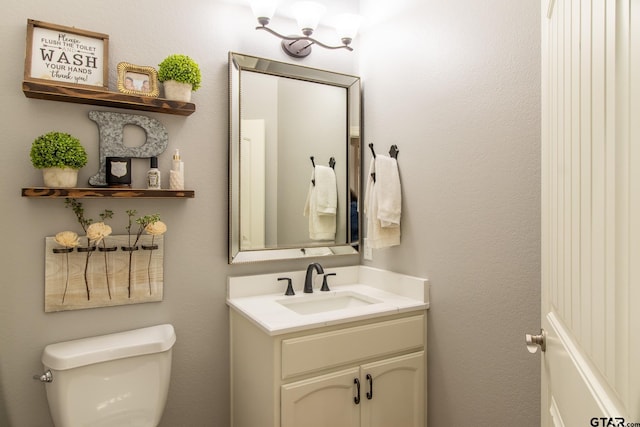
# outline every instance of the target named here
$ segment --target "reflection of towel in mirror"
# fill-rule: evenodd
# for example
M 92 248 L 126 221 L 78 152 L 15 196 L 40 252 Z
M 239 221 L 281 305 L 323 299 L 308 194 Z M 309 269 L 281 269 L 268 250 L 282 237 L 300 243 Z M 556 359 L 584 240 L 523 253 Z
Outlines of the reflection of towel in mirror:
M 309 235 L 312 240 L 335 240 L 337 203 L 337 187 L 335 173 L 333 169 L 327 166 L 317 165 L 312 173 L 311 179 L 315 181 L 315 185 L 310 184 L 304 210 L 304 215 L 309 217 Z
M 336 215 L 337 205 L 337 187 L 335 171 L 330 167 L 319 165 L 314 167 L 315 177 L 316 208 L 319 215 Z
M 401 191 L 396 159 L 391 158 L 378 154 L 375 159 L 371 158 L 364 204 L 367 221 L 367 241 L 369 246 L 374 249 L 396 246 L 400 244 L 400 217 Z M 371 176 L 374 172 L 376 177 L 375 182 Z

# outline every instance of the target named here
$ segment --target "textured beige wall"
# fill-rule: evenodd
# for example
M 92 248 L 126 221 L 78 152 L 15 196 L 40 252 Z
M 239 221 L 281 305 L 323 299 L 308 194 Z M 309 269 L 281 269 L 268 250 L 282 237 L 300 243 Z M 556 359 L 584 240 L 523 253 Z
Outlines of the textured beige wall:
M 16 427 L 51 426 L 43 386 L 30 378 L 41 369 L 40 354 L 47 343 L 167 322 L 174 324 L 177 334 L 171 388 L 162 426 L 228 426 L 228 325 L 225 298 L 226 276 L 303 269 L 306 263 L 293 261 L 231 267 L 227 265 L 227 54 L 230 50 L 287 61 L 276 39 L 253 30 L 254 20 L 247 5 L 208 0 L 182 2 L 113 0 L 108 2 L 68 0 L 53 2 L 28 0 L 5 5 L 0 20 L 0 38 L 2 42 L 0 123 L 3 133 L 3 162 L 0 171 L 0 222 L 5 243 L 0 248 L 3 275 L 0 284 L 0 425 Z M 376 0 L 363 0 L 363 12 L 373 20 L 386 19 L 385 25 L 370 29 L 353 54 L 316 50 L 304 65 L 364 75 L 367 139 L 385 152 L 387 144 L 398 143 L 405 199 L 402 247 L 375 254 L 374 265 L 430 278 L 433 285 L 429 329 L 429 417 L 432 426 L 537 424 L 537 359 L 524 353 L 521 334 L 538 326 L 538 197 L 539 59 L 537 6 L 504 0 L 444 2 L 410 0 L 388 3 L 398 10 L 381 10 Z M 205 83 L 193 98 L 198 110 L 190 118 L 142 112 L 161 121 L 169 129 L 169 150 L 159 160 L 166 186 L 170 152 L 179 147 L 185 162 L 187 187 L 197 190 L 194 200 L 86 200 L 85 206 L 90 217 L 107 207 L 115 211 L 114 230 L 124 231 L 126 209 L 160 214 L 169 227 L 165 242 L 165 297 L 162 303 L 45 314 L 43 310 L 44 238 L 64 229 L 79 230 L 72 214 L 61 201 L 20 198 L 20 187 L 40 185 L 41 179 L 27 157 L 33 138 L 53 129 L 78 135 L 88 149 L 90 161 L 79 177 L 84 182 L 97 170 L 97 126 L 87 118 L 88 111 L 109 108 L 27 99 L 21 92 L 27 18 L 110 34 L 110 87 L 116 88 L 115 66 L 120 61 L 154 66 L 170 53 L 187 53 L 201 64 Z M 140 182 L 148 166 L 141 160 L 134 163 L 134 179 Z M 328 266 L 358 263 L 355 257 L 321 262 Z M 388 40 L 403 40 L 403 47 L 395 51 Z M 276 18 L 275 22 L 293 30 L 292 22 Z M 325 39 L 333 36 L 328 29 L 318 32 Z M 134 140 L 143 137 L 134 131 L 127 134 Z
M 430 426 L 539 426 L 539 356 L 531 356 L 525 351 L 523 333 L 539 328 L 539 153 L 540 89 L 539 6 L 537 1 L 492 0 L 434 1 L 409 0 L 396 2 L 361 1 L 362 13 L 378 26 L 362 39 L 360 72 L 365 83 L 365 137 L 381 152 L 387 152 L 390 144 L 397 144 L 403 189 L 402 246 L 374 252 L 373 265 L 431 279 L 431 308 L 428 315 L 428 420 Z M 366 150 L 365 165 L 371 156 Z

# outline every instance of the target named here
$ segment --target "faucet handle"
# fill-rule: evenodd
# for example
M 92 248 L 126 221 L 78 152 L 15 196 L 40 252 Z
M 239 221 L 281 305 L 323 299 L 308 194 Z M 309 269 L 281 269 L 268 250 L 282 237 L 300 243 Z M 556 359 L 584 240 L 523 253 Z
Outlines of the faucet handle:
M 292 286 L 292 279 L 287 277 L 283 277 L 276 279 L 279 281 L 286 280 L 288 281 L 288 285 L 286 290 L 285 295 L 289 296 L 290 295 L 295 295 L 295 293 Z
M 330 291 L 329 287 L 328 286 L 327 277 L 330 276 L 334 276 L 337 274 L 335 273 L 326 273 L 328 274 L 324 274 L 322 286 L 320 290 L 323 291 Z

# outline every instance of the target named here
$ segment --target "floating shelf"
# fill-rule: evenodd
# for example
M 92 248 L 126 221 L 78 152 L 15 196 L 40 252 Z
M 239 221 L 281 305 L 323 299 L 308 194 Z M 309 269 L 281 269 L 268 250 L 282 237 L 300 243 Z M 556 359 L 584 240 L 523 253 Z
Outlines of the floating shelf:
M 22 188 L 22 196 L 34 198 L 195 198 L 195 190 L 158 190 L 125 188 L 58 188 L 36 187 Z
M 145 111 L 149 111 L 177 115 L 188 116 L 194 113 L 196 108 L 195 104 L 158 98 L 121 94 L 123 93 L 86 88 L 69 87 L 24 80 L 22 84 L 22 88 L 26 97 L 31 98 L 85 104 Z

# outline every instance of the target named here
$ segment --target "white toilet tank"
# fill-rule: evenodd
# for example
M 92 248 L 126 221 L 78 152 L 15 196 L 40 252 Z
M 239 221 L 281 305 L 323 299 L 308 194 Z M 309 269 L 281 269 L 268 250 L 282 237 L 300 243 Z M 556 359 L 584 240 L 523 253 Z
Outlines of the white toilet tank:
M 51 415 L 56 427 L 155 427 L 160 422 L 166 401 L 170 379 L 172 348 L 176 338 L 173 326 L 167 324 L 146 328 L 52 344 L 45 347 L 42 358 L 45 369 L 51 371 L 52 381 L 46 384 L 46 392 Z

